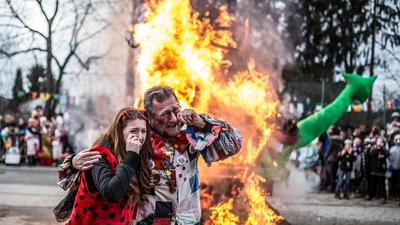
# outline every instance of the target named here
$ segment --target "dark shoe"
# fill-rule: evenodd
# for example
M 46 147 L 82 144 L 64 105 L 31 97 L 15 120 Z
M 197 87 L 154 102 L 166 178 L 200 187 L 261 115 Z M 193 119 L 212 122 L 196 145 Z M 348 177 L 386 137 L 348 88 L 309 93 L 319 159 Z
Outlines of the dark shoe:
M 384 200 L 380 203 L 382 204 L 386 204 L 386 200 Z
M 335 198 L 340 200 L 341 198 L 340 194 L 339 193 L 335 193 L 335 197 L 334 195 Z
M 350 198 L 348 194 L 345 194 L 344 197 L 344 199 L 349 200 Z

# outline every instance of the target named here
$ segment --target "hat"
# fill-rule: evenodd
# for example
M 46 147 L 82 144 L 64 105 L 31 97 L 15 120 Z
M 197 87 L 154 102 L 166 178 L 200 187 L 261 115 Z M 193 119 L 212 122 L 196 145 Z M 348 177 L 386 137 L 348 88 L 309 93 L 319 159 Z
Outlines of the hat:
M 393 112 L 391 116 L 392 118 L 396 117 L 400 117 L 400 116 L 399 112 Z

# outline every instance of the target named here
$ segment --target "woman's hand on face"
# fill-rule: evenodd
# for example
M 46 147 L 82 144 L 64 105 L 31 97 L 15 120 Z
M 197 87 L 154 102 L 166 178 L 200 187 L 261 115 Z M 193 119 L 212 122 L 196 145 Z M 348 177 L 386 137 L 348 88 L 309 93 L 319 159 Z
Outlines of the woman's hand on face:
M 126 150 L 129 151 L 134 152 L 138 154 L 140 153 L 141 148 L 143 144 L 144 143 L 141 143 L 138 137 L 133 134 L 129 134 L 126 141 Z

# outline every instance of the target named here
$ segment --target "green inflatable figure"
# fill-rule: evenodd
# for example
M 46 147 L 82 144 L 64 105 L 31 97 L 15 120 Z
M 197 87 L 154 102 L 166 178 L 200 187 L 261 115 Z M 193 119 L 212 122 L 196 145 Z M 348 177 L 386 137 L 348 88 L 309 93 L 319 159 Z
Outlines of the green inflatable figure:
M 332 125 L 336 123 L 346 112 L 349 106 L 356 100 L 362 103 L 367 100 L 371 92 L 374 83 L 377 77 L 376 76 L 365 78 L 356 74 L 343 74 L 344 77 L 347 84 L 345 88 L 337 98 L 330 104 L 318 112 L 298 122 L 297 126 L 299 130 L 298 137 L 296 142 L 295 147 L 302 147 L 307 145 L 324 132 Z
M 346 113 L 349 106 L 355 101 L 363 102 L 367 100 L 372 90 L 373 85 L 377 77 L 375 76 L 365 78 L 356 74 L 349 74 L 345 73 L 343 76 L 347 84 L 344 90 L 340 94 L 332 103 L 325 107 L 320 111 L 311 115 L 295 124 L 289 130 L 295 127 L 297 132 L 293 135 L 287 135 L 278 139 L 284 146 L 277 168 L 265 168 L 264 172 L 270 171 L 267 174 L 273 174 L 285 165 L 291 152 L 296 149 L 303 147 L 311 143 L 315 139 L 325 132 L 330 126 L 334 124 Z M 266 150 L 261 159 L 264 165 L 271 165 L 272 159 Z M 284 141 L 290 139 L 293 141 Z

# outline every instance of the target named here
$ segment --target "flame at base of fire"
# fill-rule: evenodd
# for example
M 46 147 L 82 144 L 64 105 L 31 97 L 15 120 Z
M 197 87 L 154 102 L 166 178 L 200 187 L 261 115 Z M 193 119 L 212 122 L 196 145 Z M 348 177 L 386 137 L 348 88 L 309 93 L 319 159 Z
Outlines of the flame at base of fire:
M 225 203 L 221 203 L 211 208 L 211 214 L 210 218 L 213 222 L 214 225 L 236 225 L 239 221 L 239 217 L 237 216 L 231 212 L 233 208 L 233 198 L 231 198 Z
M 246 177 L 246 181 L 241 193 L 237 196 L 236 203 L 234 198 L 230 198 L 227 202 L 222 202 L 215 206 L 210 208 L 211 212 L 210 219 L 212 224 L 217 225 L 236 225 L 240 224 L 249 225 L 273 225 L 278 223 L 284 221 L 284 217 L 278 214 L 268 206 L 263 189 L 261 187 L 261 183 L 266 181 L 263 178 L 253 173 L 251 175 Z M 247 212 L 247 217 L 245 223 L 239 223 L 240 221 L 239 216 L 235 214 L 235 212 L 240 213 L 244 213 L 239 211 L 242 207 L 237 206 L 242 204 L 243 207 L 247 207 L 242 210 Z M 234 213 L 234 207 L 236 209 Z
M 271 208 L 269 208 L 266 202 L 265 197 L 262 193 L 262 190 L 259 183 L 263 180 L 258 175 L 253 174 L 248 177 L 248 184 L 244 190 L 248 199 L 249 205 L 251 210 L 249 210 L 249 215 L 247 221 L 243 224 L 248 225 L 258 225 L 263 224 L 268 225 L 272 225 L 284 220 L 284 217 L 276 214 Z

